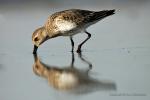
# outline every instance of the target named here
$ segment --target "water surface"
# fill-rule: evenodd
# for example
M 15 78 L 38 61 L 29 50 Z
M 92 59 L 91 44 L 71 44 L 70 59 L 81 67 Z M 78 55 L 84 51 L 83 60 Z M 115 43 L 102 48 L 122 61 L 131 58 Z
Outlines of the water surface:
M 84 80 L 83 84 L 80 84 L 75 88 L 63 90 L 55 87 L 51 84 L 49 84 L 48 77 L 44 77 L 44 74 L 39 75 L 35 73 L 33 66 L 36 63 L 32 54 L 33 46 L 31 40 L 31 35 L 33 31 L 44 23 L 47 16 L 54 11 L 47 7 L 39 8 L 38 7 L 18 6 L 21 8 L 19 9 L 13 6 L 1 6 L 0 13 L 0 36 L 0 42 L 0 100 L 31 100 L 75 100 L 77 99 L 82 100 L 101 99 L 106 100 L 111 99 L 118 100 L 122 99 L 139 100 L 149 100 L 150 88 L 149 90 L 150 78 L 149 80 L 150 72 L 150 32 L 149 28 L 150 24 L 149 16 L 150 16 L 148 4 L 144 4 L 146 5 L 139 10 L 137 9 L 137 14 L 132 14 L 123 8 L 114 15 L 105 19 L 98 23 L 90 27 L 88 30 L 92 34 L 92 38 L 84 45 L 83 50 L 82 56 L 81 56 L 74 52 L 74 60 L 71 51 L 70 53 L 71 46 L 69 38 L 58 38 L 50 40 L 41 46 L 38 51 L 38 57 L 41 63 L 40 67 L 48 71 L 51 67 L 55 69 L 59 69 L 60 72 L 73 70 L 73 71 L 78 73 L 78 77 L 83 76 L 80 80 Z M 74 37 L 76 47 L 86 36 L 85 34 L 80 34 Z M 60 11 L 65 8 L 58 8 Z M 83 9 L 89 9 L 84 6 Z M 93 9 L 99 9 L 93 7 Z M 42 71 L 39 69 L 40 73 Z

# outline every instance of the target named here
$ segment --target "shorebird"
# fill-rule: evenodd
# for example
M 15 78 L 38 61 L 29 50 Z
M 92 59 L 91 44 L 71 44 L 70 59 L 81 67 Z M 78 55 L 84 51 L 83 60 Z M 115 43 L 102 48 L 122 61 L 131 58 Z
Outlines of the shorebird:
M 84 43 L 89 39 L 90 39 L 91 35 L 90 33 L 85 30 L 91 25 L 94 24 L 102 19 L 106 17 L 114 14 L 115 12 L 114 8 L 113 10 L 94 11 L 93 11 L 77 9 L 68 9 L 70 10 L 66 10 L 58 12 L 57 12 L 48 17 L 48 19 L 45 24 L 45 25 L 37 29 L 33 32 L 32 39 L 34 46 L 33 52 L 34 54 L 36 53 L 39 46 L 47 40 L 53 38 L 60 36 L 69 36 L 71 41 L 72 49 L 71 51 L 73 52 L 74 48 L 74 44 L 73 37 L 75 34 L 83 32 L 87 34 L 88 36 L 82 43 L 78 45 L 78 47 L 77 52 L 79 53 L 81 52 L 81 48 Z

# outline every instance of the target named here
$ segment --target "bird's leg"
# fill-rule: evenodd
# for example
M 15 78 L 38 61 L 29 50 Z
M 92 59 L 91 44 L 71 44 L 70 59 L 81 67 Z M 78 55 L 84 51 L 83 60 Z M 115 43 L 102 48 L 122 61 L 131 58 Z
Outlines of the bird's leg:
M 91 63 L 85 59 L 82 55 L 82 53 L 78 53 L 78 56 L 81 60 L 87 64 L 88 64 L 89 68 L 87 70 L 87 74 L 92 68 L 92 63 Z
M 75 51 L 74 50 L 74 42 L 72 36 L 70 36 L 70 37 L 72 48 L 71 52 Z
M 74 66 L 75 57 L 74 56 L 74 52 L 72 52 L 72 58 L 71 65 L 72 69 Z
M 91 35 L 91 34 L 86 31 L 84 32 L 89 36 L 78 46 L 77 53 L 80 53 L 81 52 L 81 48 L 84 43 L 89 39 L 90 39 Z

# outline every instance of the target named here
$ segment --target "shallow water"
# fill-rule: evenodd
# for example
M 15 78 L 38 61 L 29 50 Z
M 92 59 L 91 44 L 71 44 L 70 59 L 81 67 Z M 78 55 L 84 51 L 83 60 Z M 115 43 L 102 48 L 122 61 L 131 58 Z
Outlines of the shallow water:
M 34 30 L 36 28 L 43 24 L 48 15 L 54 11 L 45 8 L 43 9 L 36 8 L 32 9 L 31 8 L 25 9 L 24 7 L 20 7 L 20 9 L 11 8 L 6 8 L 0 9 L 0 28 L 1 32 L 0 43 L 1 48 L 0 49 L 0 100 L 25 100 L 29 99 L 36 100 L 77 100 L 75 99 L 83 100 L 87 100 L 96 99 L 100 98 L 104 100 L 112 99 L 117 100 L 123 99 L 138 100 L 149 100 L 150 88 L 149 90 L 150 79 L 148 78 L 150 75 L 150 32 L 149 28 L 150 24 L 148 6 L 144 6 L 138 13 L 139 15 L 134 18 L 128 13 L 122 12 L 120 11 L 114 15 L 90 27 L 88 30 L 92 34 L 92 38 L 84 45 L 83 49 L 82 56 L 81 56 L 74 52 L 74 63 L 72 66 L 71 63 L 73 57 L 70 51 L 71 47 L 69 38 L 62 37 L 50 40 L 41 46 L 38 51 L 38 56 L 43 65 L 42 68 L 46 68 L 45 65 L 54 68 L 58 68 L 62 71 L 67 70 L 73 66 L 78 75 L 83 77 L 84 82 L 76 87 L 71 89 L 64 90 L 56 88 L 51 84 L 49 82 L 47 77 L 40 76 L 35 73 L 33 69 L 33 65 L 35 64 L 34 57 L 32 53 L 33 46 L 31 40 L 31 34 Z M 83 34 L 80 34 L 74 37 L 76 46 L 87 36 Z M 88 66 L 92 66 L 91 70 Z

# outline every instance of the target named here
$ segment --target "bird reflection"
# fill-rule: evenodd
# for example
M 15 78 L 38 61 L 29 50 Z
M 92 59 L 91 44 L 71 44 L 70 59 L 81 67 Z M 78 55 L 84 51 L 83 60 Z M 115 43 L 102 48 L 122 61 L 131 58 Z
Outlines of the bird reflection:
M 81 53 L 78 54 L 78 58 L 82 61 L 88 65 L 87 69 L 80 69 L 74 66 L 75 59 L 74 54 L 73 52 L 72 54 L 72 60 L 70 64 L 71 65 L 65 66 L 67 67 L 59 66 L 48 65 L 44 63 L 40 60 L 40 59 L 37 54 L 34 54 L 34 58 L 33 71 L 35 74 L 48 80 L 48 82 L 50 85 L 51 86 L 58 90 L 63 90 L 67 91 L 69 90 L 73 91 L 73 92 L 78 94 L 87 93 L 94 91 L 103 90 L 116 90 L 116 84 L 111 81 L 98 80 L 91 77 L 89 73 L 92 68 L 92 64 L 83 57 Z

